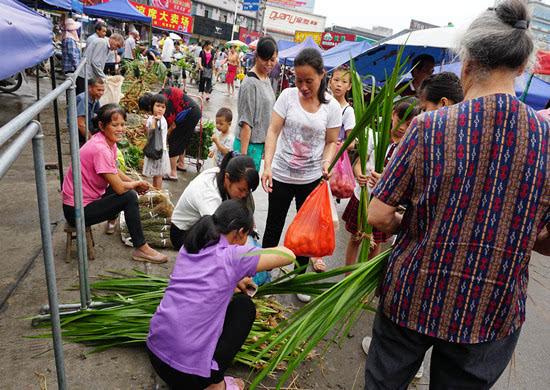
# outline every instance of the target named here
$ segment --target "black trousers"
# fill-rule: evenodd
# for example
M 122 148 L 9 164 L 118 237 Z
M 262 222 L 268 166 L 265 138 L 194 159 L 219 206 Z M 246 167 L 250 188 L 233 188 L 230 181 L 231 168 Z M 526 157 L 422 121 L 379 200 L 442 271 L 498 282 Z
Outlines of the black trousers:
M 197 124 L 202 116 L 201 108 L 196 104 L 192 106 L 191 110 L 185 119 L 179 124 L 176 127 L 168 137 L 167 140 L 169 147 L 169 157 L 175 157 L 184 153 L 195 130 Z
M 109 185 L 102 198 L 91 203 L 84 207 L 85 223 L 87 227 L 107 220 L 114 220 L 121 211 L 125 211 L 125 219 L 132 241 L 134 247 L 137 248 L 147 244 L 143 232 L 139 210 L 139 203 L 137 194 L 133 189 L 121 195 L 116 194 Z M 63 204 L 63 208 L 65 219 L 74 226 L 75 222 L 75 207 Z
M 250 297 L 243 295 L 238 295 L 232 300 L 228 306 L 224 322 L 223 330 L 216 347 L 214 354 L 214 359 L 218 364 L 219 370 L 212 370 L 209 378 L 202 377 L 197 375 L 188 374 L 178 371 L 162 361 L 148 349 L 148 353 L 153 367 L 158 375 L 165 381 L 172 390 L 195 390 L 204 389 L 212 384 L 216 384 L 222 382 L 226 371 L 248 336 L 253 325 L 256 313 L 255 307 Z
M 425 353 L 429 348 L 433 347 L 430 369 L 430 389 L 435 390 L 460 389 L 490 389 L 498 379 L 510 361 L 519 337 L 521 328 L 511 335 L 496 341 L 473 344 L 452 343 L 422 334 L 400 326 L 389 319 L 379 311 L 376 315 L 373 327 L 373 335 L 368 354 L 365 375 L 365 389 L 386 389 L 390 390 L 406 389 L 422 363 Z
M 188 232 L 188 230 L 182 230 L 172 223 L 171 222 L 170 229 L 170 239 L 174 247 L 178 252 L 182 246 L 183 246 L 185 238 Z
M 202 70 L 200 73 L 199 86 L 199 92 L 203 93 L 201 92 L 211 93 L 212 89 L 212 78 L 210 77 L 204 77 Z
M 320 180 L 319 179 L 307 184 L 288 184 L 273 180 L 273 191 L 268 196 L 268 214 L 266 224 L 266 229 L 263 237 L 262 248 L 268 248 L 279 245 L 279 242 L 291 202 L 295 197 L 297 212 L 301 207 L 305 200 L 309 195 L 317 186 Z M 296 256 L 296 259 L 301 266 L 308 264 L 310 258 L 302 256 Z M 301 273 L 306 273 L 304 269 Z

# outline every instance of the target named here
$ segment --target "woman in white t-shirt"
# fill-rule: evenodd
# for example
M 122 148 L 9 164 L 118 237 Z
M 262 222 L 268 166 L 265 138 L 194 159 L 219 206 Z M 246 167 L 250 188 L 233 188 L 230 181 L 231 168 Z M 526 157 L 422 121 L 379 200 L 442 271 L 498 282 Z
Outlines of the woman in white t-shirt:
M 294 62 L 297 88 L 286 88 L 279 97 L 275 105 L 265 143 L 265 167 L 261 179 L 263 188 L 269 195 L 268 214 L 262 247 L 272 247 L 278 244 L 285 222 L 286 216 L 292 200 L 296 200 L 297 210 L 301 207 L 307 197 L 318 184 L 322 176 L 329 177 L 328 168 L 336 152 L 337 138 L 342 122 L 341 109 L 339 103 L 326 92 L 326 83 L 323 60 L 319 52 L 313 49 L 305 49 L 299 53 Z M 300 265 L 305 265 L 310 260 L 306 257 L 296 256 Z M 306 296 L 299 296 L 299 299 L 310 299 Z
M 180 250 L 189 229 L 204 215 L 212 215 L 221 203 L 228 199 L 243 199 L 256 189 L 259 183 L 259 176 L 252 158 L 246 155 L 241 155 L 237 152 L 230 152 L 225 155 L 220 166 L 206 170 L 191 181 L 176 204 L 171 220 L 170 239 L 175 249 Z

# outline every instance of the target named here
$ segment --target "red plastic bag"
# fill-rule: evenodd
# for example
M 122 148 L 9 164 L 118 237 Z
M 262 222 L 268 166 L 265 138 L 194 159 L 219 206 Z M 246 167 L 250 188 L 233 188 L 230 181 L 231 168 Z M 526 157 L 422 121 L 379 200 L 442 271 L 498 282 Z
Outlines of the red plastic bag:
M 354 193 L 354 189 L 356 184 L 355 179 L 347 151 L 345 151 L 334 166 L 332 171 L 333 173 L 330 179 L 330 188 L 334 196 L 339 199 L 343 199 L 350 198 Z
M 289 227 L 285 236 L 284 245 L 293 251 L 297 256 L 320 257 L 331 255 L 335 248 L 335 233 L 332 219 L 331 202 L 329 191 L 328 183 L 324 180 L 320 185 L 315 188 L 307 198 Z

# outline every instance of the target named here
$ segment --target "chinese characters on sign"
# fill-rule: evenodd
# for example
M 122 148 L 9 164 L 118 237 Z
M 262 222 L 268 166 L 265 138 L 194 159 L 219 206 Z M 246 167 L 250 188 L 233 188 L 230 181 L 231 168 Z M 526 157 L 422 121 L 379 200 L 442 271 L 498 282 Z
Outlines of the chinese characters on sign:
M 256 40 L 260 38 L 260 33 L 257 31 L 249 31 L 248 29 L 241 27 L 239 33 L 239 40 L 246 43 L 247 45 Z
M 270 15 L 269 14 L 269 19 L 273 20 L 275 19 L 279 19 L 288 21 L 288 23 L 293 24 L 317 25 L 317 22 L 315 20 L 311 20 L 307 18 L 301 18 L 303 17 L 293 15 L 289 13 L 280 12 L 276 11 L 272 11 Z
M 192 5 L 190 0 L 152 0 L 150 4 L 154 7 L 172 11 L 185 14 L 190 14 Z
M 189 34 L 192 34 L 193 24 L 193 17 L 179 13 L 141 4 L 130 1 L 137 9 L 145 15 L 151 17 L 153 21 L 153 26 Z
M 312 13 L 314 9 L 315 0 L 302 0 L 304 1 L 296 0 L 267 0 L 267 3 L 273 5 L 289 9 Z
M 346 41 L 355 41 L 356 36 L 351 34 L 346 34 L 331 32 L 327 32 L 322 35 L 322 39 L 320 45 L 324 49 L 326 50 L 336 46 L 340 43 Z
M 294 42 L 298 42 L 298 43 L 302 42 L 307 39 L 307 37 L 311 36 L 317 45 L 321 45 L 322 33 L 316 32 L 300 31 L 296 31 L 295 34 Z
M 268 4 L 266 7 L 264 15 L 264 23 L 263 25 L 266 30 L 294 36 L 297 30 L 305 30 L 313 32 L 324 32 L 326 18 L 323 16 L 296 11 L 272 6 Z

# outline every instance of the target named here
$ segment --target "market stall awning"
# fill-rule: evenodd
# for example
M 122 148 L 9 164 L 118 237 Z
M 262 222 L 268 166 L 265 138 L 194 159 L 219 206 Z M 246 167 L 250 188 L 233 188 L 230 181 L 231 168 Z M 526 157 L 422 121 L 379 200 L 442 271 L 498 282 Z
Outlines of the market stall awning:
M 295 46 L 299 44 L 298 42 L 294 42 L 279 40 L 278 42 L 277 40 L 278 51 L 281 52 Z
M 367 41 L 354 42 L 356 41 L 344 41 L 336 46 L 322 53 L 325 69 L 329 71 L 350 61 L 350 58 L 354 58 L 372 48 L 372 44 Z
M 82 13 L 83 11 L 83 5 L 81 1 L 77 0 L 43 0 L 44 2 L 57 8 L 75 11 L 75 12 Z
M 0 20 L 0 45 L 4 59 L 0 68 L 0 79 L 4 79 L 16 73 L 25 69 L 36 65 L 53 55 L 53 35 L 51 22 L 45 17 L 37 13 L 26 6 L 15 0 L 0 0 L 1 7 Z
M 436 65 L 443 63 L 447 63 L 452 62 L 455 56 L 449 49 L 456 48 L 458 41 L 458 36 L 457 29 L 453 27 L 443 27 L 412 31 L 411 33 L 398 36 L 370 49 L 354 58 L 356 68 L 358 73 L 362 76 L 373 75 L 378 83 L 385 80 L 386 75 L 391 74 L 395 65 L 398 52 L 403 45 L 406 45 L 403 52 L 403 60 L 409 59 L 404 71 L 409 71 L 412 65 L 412 60 L 420 54 L 427 54 L 433 57 Z
M 92 6 L 84 7 L 84 13 L 88 15 L 105 17 L 106 18 L 114 18 L 124 20 L 148 23 L 152 23 L 152 18 L 147 16 L 142 13 L 127 0 L 110 0 L 110 1 Z
M 299 44 L 292 47 L 288 49 L 278 52 L 279 59 L 281 63 L 289 66 L 293 66 L 293 62 L 295 57 L 304 49 L 309 48 L 313 48 L 317 50 L 323 54 L 323 50 L 317 45 L 312 37 L 308 36 L 309 37 Z

